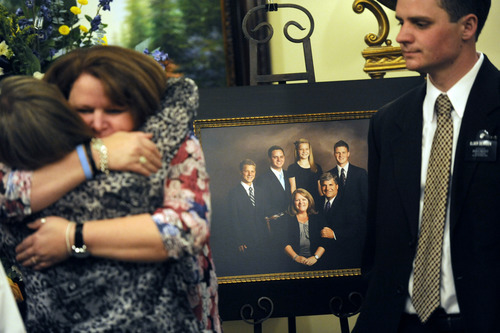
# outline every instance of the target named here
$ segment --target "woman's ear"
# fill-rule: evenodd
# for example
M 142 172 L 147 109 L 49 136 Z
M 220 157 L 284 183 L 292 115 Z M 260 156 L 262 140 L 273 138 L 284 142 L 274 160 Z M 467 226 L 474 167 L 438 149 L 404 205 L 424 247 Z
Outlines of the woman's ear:
M 478 26 L 478 19 L 476 15 L 474 14 L 468 14 L 461 18 L 460 21 L 463 27 L 462 34 L 462 38 L 464 41 L 472 39 L 476 40 L 476 34 Z

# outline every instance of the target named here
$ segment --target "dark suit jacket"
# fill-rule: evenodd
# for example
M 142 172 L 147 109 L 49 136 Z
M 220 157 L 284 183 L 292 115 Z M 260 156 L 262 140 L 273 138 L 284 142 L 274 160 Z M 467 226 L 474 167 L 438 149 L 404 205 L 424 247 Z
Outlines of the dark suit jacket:
M 285 188 L 284 190 L 279 180 L 269 167 L 265 172 L 260 175 L 255 182 L 259 186 L 263 189 L 263 194 L 265 198 L 265 216 L 269 216 L 286 211 L 291 201 L 291 197 L 290 184 L 289 184 L 287 172 L 283 169 L 284 173 Z
M 345 186 L 341 186 L 339 177 L 339 194 L 344 198 L 344 202 L 356 217 L 360 221 L 364 221 L 366 218 L 366 214 L 368 198 L 368 179 L 366 170 L 350 163 L 349 164 L 348 172 Z M 338 165 L 329 171 L 331 173 L 338 176 Z
M 369 186 L 368 237 L 364 253 L 362 273 L 370 279 L 364 306 L 357 322 L 355 332 L 396 332 L 408 293 L 408 283 L 416 250 L 418 234 L 421 160 L 422 105 L 425 95 L 424 84 L 383 108 L 372 118 L 369 133 Z M 459 134 L 452 177 L 450 225 L 451 257 L 458 302 L 467 332 L 499 332 L 498 316 L 500 312 L 500 207 L 500 157 L 498 153 L 495 162 L 467 161 L 466 147 L 469 142 L 475 140 L 478 132 L 484 129 L 500 138 L 500 72 L 485 58 L 469 96 Z
M 292 216 L 286 213 L 285 215 L 273 221 L 276 230 L 278 231 L 279 237 L 276 241 L 280 244 L 280 253 L 282 253 L 280 262 L 282 266 L 279 268 L 287 271 L 299 269 L 299 270 L 304 270 L 317 269 L 317 264 L 310 267 L 305 265 L 293 262 L 288 256 L 284 250 L 287 245 L 291 245 L 297 254 L 299 254 L 300 248 L 300 228 L 296 216 Z M 325 241 L 320 234 L 322 228 L 325 224 L 323 216 L 319 214 L 309 215 L 309 225 L 310 247 L 311 255 L 314 255 L 319 246 L 325 247 Z
M 228 202 L 229 224 L 233 226 L 235 243 L 237 247 L 243 244 L 247 245 L 251 251 L 255 247 L 259 247 L 264 240 L 266 235 L 268 234 L 263 212 L 265 205 L 263 194 L 263 190 L 254 183 L 254 193 L 256 205 L 253 206 L 247 193 L 242 185 L 239 184 L 229 192 L 227 202 Z
M 365 224 L 357 223 L 353 223 L 353 219 L 349 219 L 349 211 L 347 211 L 341 196 L 338 194 L 328 212 L 324 212 L 324 197 L 320 207 L 320 212 L 323 216 L 327 227 L 331 228 L 335 232 L 336 240 L 326 239 L 325 248 L 325 253 L 321 261 L 322 266 L 326 269 L 360 268 L 361 262 L 361 255 L 365 229 Z

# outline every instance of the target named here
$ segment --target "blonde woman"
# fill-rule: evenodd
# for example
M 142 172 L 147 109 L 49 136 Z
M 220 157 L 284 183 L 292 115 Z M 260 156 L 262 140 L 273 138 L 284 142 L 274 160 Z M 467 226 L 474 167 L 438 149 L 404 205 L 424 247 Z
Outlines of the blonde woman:
M 294 153 L 295 163 L 288 167 L 288 175 L 292 194 L 297 188 L 302 188 L 306 190 L 316 199 L 320 196 L 321 191 L 319 183 L 319 179 L 322 173 L 322 169 L 320 165 L 314 162 L 313 151 L 310 142 L 306 139 L 302 138 L 294 142 L 295 148 Z

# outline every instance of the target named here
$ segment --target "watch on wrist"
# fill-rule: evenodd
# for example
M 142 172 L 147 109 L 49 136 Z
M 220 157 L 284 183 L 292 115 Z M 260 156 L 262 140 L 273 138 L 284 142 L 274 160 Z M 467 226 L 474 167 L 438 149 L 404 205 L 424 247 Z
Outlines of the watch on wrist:
M 83 235 L 82 230 L 83 232 L 83 224 L 81 223 L 77 223 L 75 229 L 74 244 L 71 249 L 72 249 L 72 256 L 76 257 L 77 258 L 85 258 L 89 256 L 90 256 L 90 254 L 87 249 L 86 245 L 84 244 Z
M 319 256 L 315 254 L 314 256 L 316 260 L 319 260 L 321 258 Z

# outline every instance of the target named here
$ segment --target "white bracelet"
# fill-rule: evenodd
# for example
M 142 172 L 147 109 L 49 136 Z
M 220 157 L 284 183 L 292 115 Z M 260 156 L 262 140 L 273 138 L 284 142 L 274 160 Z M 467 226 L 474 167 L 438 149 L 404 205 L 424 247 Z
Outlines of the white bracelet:
M 300 255 L 296 254 L 293 258 L 293 261 L 296 261 L 296 258 Z
M 71 254 L 71 246 L 69 237 L 70 237 L 70 228 L 73 223 L 74 225 L 74 222 L 69 222 L 66 229 L 66 241 L 67 251 L 70 256 Z

